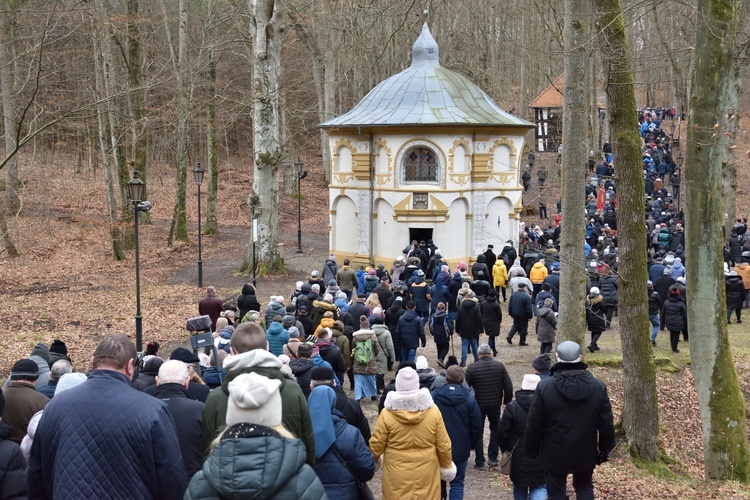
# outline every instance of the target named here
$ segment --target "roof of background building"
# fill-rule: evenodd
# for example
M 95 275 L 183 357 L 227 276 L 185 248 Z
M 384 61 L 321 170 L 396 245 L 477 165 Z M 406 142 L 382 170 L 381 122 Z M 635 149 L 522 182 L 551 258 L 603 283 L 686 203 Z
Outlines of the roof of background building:
M 350 111 L 321 124 L 323 128 L 370 126 L 417 125 L 464 125 L 507 126 L 533 128 L 532 124 L 499 108 L 489 96 L 465 76 L 440 66 L 438 46 L 425 22 L 412 50 L 412 61 L 410 67 L 378 84 Z

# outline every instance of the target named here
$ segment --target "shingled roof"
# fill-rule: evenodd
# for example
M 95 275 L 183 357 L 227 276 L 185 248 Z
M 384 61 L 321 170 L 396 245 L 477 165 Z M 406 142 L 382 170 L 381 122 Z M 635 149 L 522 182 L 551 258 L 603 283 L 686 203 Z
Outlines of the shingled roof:
M 438 46 L 425 22 L 412 50 L 412 61 L 410 67 L 378 84 L 351 111 L 320 124 L 324 128 L 421 125 L 458 125 L 507 126 L 533 128 L 532 124 L 499 108 L 489 96 L 465 76 L 440 66 Z

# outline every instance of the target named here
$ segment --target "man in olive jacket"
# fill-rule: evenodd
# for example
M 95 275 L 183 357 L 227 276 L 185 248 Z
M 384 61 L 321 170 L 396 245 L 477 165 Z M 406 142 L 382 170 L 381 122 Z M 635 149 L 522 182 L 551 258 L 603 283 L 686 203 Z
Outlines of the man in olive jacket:
M 265 331 L 259 325 L 253 322 L 239 324 L 232 337 L 230 344 L 231 355 L 227 357 L 223 365 L 227 372 L 221 387 L 211 392 L 205 403 L 202 425 L 204 445 L 207 450 L 211 442 L 226 426 L 226 416 L 229 392 L 228 385 L 236 377 L 241 374 L 254 372 L 271 379 L 276 379 L 282 382 L 280 389 L 282 404 L 282 425 L 306 444 L 307 464 L 315 465 L 315 445 L 311 421 L 306 399 L 299 385 L 293 380 L 286 378 L 280 370 L 282 363 L 278 358 L 266 350 L 267 343 Z
M 587 371 L 581 357 L 580 345 L 571 341 L 565 341 L 558 345 L 556 355 L 558 362 L 552 367 L 550 376 L 538 384 L 528 415 L 525 436 L 525 454 L 530 457 L 541 456 L 549 500 L 565 499 L 567 475 L 572 473 L 576 499 L 594 499 L 592 477 L 595 466 L 607 460 L 609 453 L 614 448 L 614 423 L 611 405 L 607 392 L 606 385 Z

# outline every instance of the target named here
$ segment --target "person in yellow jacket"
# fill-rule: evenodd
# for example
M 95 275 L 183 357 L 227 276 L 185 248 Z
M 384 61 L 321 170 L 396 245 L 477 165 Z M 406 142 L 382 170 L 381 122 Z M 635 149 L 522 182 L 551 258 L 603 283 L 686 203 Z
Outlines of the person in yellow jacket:
M 531 282 L 533 287 L 532 302 L 535 303 L 536 298 L 537 294 L 541 291 L 543 280 L 548 276 L 548 271 L 545 265 L 545 259 L 541 259 L 535 263 L 529 273 L 529 279 Z
M 499 294 L 502 289 L 503 302 L 507 301 L 506 294 L 506 287 L 508 280 L 508 275 L 506 265 L 502 259 L 497 259 L 492 269 L 493 285 L 498 293 Z
M 383 459 L 382 486 L 382 496 L 383 500 L 418 499 L 436 499 L 441 497 L 440 480 L 449 482 L 455 477 L 456 467 L 452 460 L 451 440 L 448 434 L 439 408 L 435 405 L 427 388 L 419 389 L 419 376 L 414 368 L 402 367 L 396 375 L 396 390 L 387 394 L 383 410 L 380 414 L 368 446 L 377 462 Z

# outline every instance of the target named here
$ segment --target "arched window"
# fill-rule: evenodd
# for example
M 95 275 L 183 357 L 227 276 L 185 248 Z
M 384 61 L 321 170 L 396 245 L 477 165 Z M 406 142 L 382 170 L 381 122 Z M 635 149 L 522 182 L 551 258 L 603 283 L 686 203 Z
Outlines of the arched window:
M 409 149 L 404 156 L 403 165 L 405 182 L 438 182 L 438 171 L 439 165 L 438 158 L 435 152 L 429 148 L 422 146 L 416 146 Z

